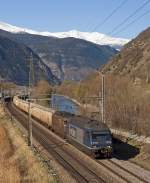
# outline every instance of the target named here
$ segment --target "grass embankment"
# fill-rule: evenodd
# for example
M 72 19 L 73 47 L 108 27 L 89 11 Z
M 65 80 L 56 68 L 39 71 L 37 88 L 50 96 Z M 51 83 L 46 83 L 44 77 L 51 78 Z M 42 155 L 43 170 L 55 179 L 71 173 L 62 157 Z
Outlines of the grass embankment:
M 40 160 L 27 145 L 23 137 L 21 137 L 21 134 L 17 127 L 14 126 L 11 121 L 6 115 L 2 108 L 0 106 L 0 182 L 5 183 L 18 183 L 20 182 L 25 183 L 23 182 L 41 183 L 56 182 L 56 179 L 50 173 L 48 169 L 45 164 L 41 161 Z

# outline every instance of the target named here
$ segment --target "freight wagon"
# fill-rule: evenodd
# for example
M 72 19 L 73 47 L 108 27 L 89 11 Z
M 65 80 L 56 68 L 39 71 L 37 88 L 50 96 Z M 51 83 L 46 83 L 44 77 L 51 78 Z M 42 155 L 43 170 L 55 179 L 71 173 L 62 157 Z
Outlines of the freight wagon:
M 52 131 L 59 135 L 61 137 L 65 139 L 66 137 L 67 139 L 67 130 L 68 124 L 71 119 L 74 115 L 75 114 L 71 114 L 66 112 L 56 112 L 53 114 L 52 121 Z
M 52 124 L 52 118 L 53 114 L 55 111 L 49 108 L 44 107 L 34 103 L 31 103 L 31 113 L 32 117 L 33 117 L 43 123 L 43 124 L 49 128 L 51 128 Z M 15 105 L 16 106 L 20 109 L 26 113 L 28 113 L 29 105 L 30 104 L 26 101 L 19 98 L 17 97 L 19 96 L 15 96 L 13 99 L 13 102 Z

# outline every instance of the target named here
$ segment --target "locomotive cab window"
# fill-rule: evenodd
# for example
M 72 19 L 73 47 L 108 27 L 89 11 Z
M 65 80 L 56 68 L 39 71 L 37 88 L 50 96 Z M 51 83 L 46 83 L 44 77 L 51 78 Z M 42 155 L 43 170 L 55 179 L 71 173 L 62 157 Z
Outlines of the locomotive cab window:
M 111 143 L 111 136 L 108 134 L 104 134 L 92 133 L 92 141 L 96 141 L 101 143 L 106 142 L 107 144 L 107 142 Z

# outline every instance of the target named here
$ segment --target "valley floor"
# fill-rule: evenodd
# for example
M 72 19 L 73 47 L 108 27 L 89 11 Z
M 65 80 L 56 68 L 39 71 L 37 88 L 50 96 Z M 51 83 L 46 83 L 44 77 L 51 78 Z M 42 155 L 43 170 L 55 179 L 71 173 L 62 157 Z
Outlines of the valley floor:
M 17 127 L 14 126 L 14 125 L 5 113 L 2 107 L 0 105 L 0 182 L 7 183 L 31 182 L 42 183 L 57 182 L 56 178 L 55 178 L 46 165 L 42 162 L 38 156 L 34 154 L 34 153 L 28 146 Z

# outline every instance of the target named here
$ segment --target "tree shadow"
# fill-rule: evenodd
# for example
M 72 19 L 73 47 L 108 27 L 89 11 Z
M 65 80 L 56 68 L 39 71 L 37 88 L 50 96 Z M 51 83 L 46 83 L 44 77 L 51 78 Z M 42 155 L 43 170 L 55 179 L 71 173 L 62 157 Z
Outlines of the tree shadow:
M 140 148 L 133 146 L 127 143 L 122 141 L 115 138 L 113 138 L 113 143 L 114 153 L 113 157 L 114 157 L 120 160 L 128 160 L 137 156 L 140 152 Z

